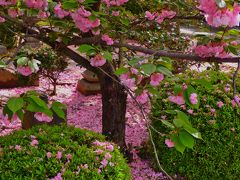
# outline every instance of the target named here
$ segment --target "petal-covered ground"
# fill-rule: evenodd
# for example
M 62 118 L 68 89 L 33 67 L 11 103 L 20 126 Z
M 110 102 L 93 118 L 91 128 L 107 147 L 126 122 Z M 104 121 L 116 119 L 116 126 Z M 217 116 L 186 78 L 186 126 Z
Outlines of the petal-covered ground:
M 57 100 L 62 102 L 68 105 L 68 112 L 67 119 L 68 123 L 77 127 L 84 128 L 92 130 L 96 132 L 101 132 L 102 127 L 101 124 L 101 114 L 102 112 L 101 95 L 85 96 L 80 93 L 76 91 L 76 87 L 77 81 L 82 77 L 81 73 L 85 70 L 78 67 L 75 63 L 71 62 L 69 66 L 63 74 L 62 73 L 58 83 L 64 84 L 57 86 L 57 95 L 48 98 L 51 100 Z M 127 144 L 131 144 L 132 147 L 140 146 L 144 142 L 148 141 L 148 135 L 144 120 L 143 119 L 139 110 L 130 98 L 128 98 L 127 111 L 126 117 L 127 121 L 126 138 Z M 141 159 L 137 154 L 137 150 L 133 149 L 134 155 L 134 161 L 129 164 L 132 169 L 132 178 L 136 180 L 155 179 L 164 179 L 163 173 L 155 173 L 153 169 L 150 166 L 150 161 Z M 45 79 L 42 78 L 40 81 L 40 86 L 38 87 L 17 88 L 9 89 L 0 89 L 0 101 L 2 102 L 6 101 L 8 97 L 23 93 L 25 91 L 34 89 L 46 92 L 49 92 L 49 82 Z M 12 131 L 21 128 L 21 122 L 9 122 L 6 120 L 0 122 L 0 136 L 9 134 Z

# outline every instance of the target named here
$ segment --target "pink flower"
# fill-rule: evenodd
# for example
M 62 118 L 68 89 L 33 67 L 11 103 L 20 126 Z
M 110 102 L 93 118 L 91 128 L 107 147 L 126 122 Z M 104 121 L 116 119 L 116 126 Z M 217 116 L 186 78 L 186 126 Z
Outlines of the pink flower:
M 28 76 L 32 74 L 33 73 L 32 69 L 28 66 L 22 66 L 17 68 L 18 73 L 19 73 L 24 76 Z
M 4 23 L 5 22 L 5 18 L 4 18 L 0 16 L 0 23 Z
M 13 18 L 16 18 L 18 15 L 18 10 L 16 9 L 8 9 L 8 15 Z
M 48 1 L 46 0 L 24 0 L 27 6 L 27 7 L 32 8 L 39 9 L 43 9 L 47 8 L 48 4 Z
M 84 164 L 83 167 L 83 169 L 88 169 L 88 164 Z
M 115 16 L 119 16 L 120 14 L 120 12 L 118 11 L 112 11 L 112 15 Z
M 226 92 L 230 92 L 231 88 L 230 90 L 230 87 L 226 86 L 225 88 L 224 86 L 224 91 Z
M 110 153 L 106 153 L 105 156 L 106 159 L 108 160 L 112 158 L 112 157 Z
M 114 150 L 114 146 L 110 144 L 106 146 L 106 150 L 108 150 L 112 152 Z
M 145 12 L 145 16 L 149 21 L 150 19 L 150 21 L 155 19 L 156 15 L 156 13 L 154 13 L 152 14 L 151 12 L 147 11 Z
M 196 93 L 192 93 L 190 96 L 190 98 L 189 98 L 191 103 L 194 105 L 198 104 L 197 94 Z
M 234 100 L 233 100 L 235 103 L 236 104 L 240 107 L 240 97 L 236 95 L 234 96 Z
M 57 176 L 56 176 L 50 180 L 62 180 L 62 174 L 60 173 L 58 173 Z
M 201 57 L 205 58 L 206 57 L 214 57 L 225 58 L 231 56 L 226 52 L 225 51 L 224 47 L 225 49 L 226 44 L 214 43 L 209 43 L 206 45 L 200 45 L 195 47 L 194 49 L 195 53 Z
M 190 114 L 193 114 L 193 110 L 191 109 L 190 109 L 186 111 Z
M 212 108 L 210 110 L 212 114 L 215 114 L 216 112 L 216 110 Z
M 62 152 L 58 151 L 56 155 L 57 160 L 58 159 L 61 159 L 62 157 Z
M 103 150 L 99 149 L 97 150 L 94 151 L 94 152 L 99 155 L 101 155 L 103 152 Z
M 149 99 L 147 91 L 143 91 L 142 94 L 138 95 L 136 98 L 136 99 L 140 104 L 144 104 L 148 102 Z
M 150 78 L 151 81 L 150 82 L 151 85 L 154 86 L 158 86 L 160 82 L 164 79 L 164 75 L 160 73 L 154 73 L 156 74 L 152 74 Z
M 90 62 L 92 66 L 98 67 L 103 66 L 106 62 L 106 61 L 101 54 L 97 54 L 94 58 L 91 58 Z
M 218 101 L 220 102 L 217 102 L 217 106 L 220 108 L 224 106 L 224 103 L 222 101 Z
M 165 141 L 165 145 L 166 144 L 168 148 L 170 148 L 174 147 L 174 141 L 173 143 L 170 139 L 166 139 Z
M 46 154 L 47 158 L 51 158 L 52 156 L 51 152 L 47 152 Z
M 35 140 L 32 140 L 30 144 L 32 144 L 30 145 L 34 147 L 37 146 L 39 144 L 38 140 L 34 139 Z
M 72 155 L 71 154 L 67 154 L 66 157 L 68 160 L 72 159 Z
M 168 97 L 169 101 L 175 103 L 179 105 L 181 105 L 185 104 L 185 101 L 183 97 L 178 95 L 179 96 L 172 96 L 174 95 Z
M 17 151 L 21 151 L 21 146 L 20 145 L 16 145 L 15 148 Z
M 57 17 L 61 19 L 62 19 L 70 14 L 69 13 L 69 12 L 66 11 L 61 8 L 61 4 L 57 4 L 54 8 L 54 12 Z
M 107 35 L 103 35 L 101 39 L 103 40 L 101 41 L 105 41 L 107 45 L 113 45 L 114 43 L 113 39 L 111 38 Z
M 126 86 L 130 89 L 132 90 L 136 87 L 135 82 L 136 81 L 135 78 L 131 78 L 131 74 L 129 73 L 124 74 L 120 75 L 120 79 L 122 84 Z
M 108 160 L 104 159 L 100 162 L 103 166 L 104 167 L 106 167 L 108 163 Z
M 48 116 L 41 112 L 37 112 L 37 114 L 36 112 L 34 116 L 38 121 L 43 122 L 51 122 L 52 120 L 52 118 Z

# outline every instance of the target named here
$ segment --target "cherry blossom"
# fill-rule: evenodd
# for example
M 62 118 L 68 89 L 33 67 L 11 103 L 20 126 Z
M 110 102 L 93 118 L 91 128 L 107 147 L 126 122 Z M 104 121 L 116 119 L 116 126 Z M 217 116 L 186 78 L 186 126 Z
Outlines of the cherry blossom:
M 170 139 L 166 139 L 165 141 L 165 145 L 166 144 L 168 148 L 170 148 L 174 147 L 175 143 L 174 145 L 174 141 L 173 143 Z
M 168 97 L 169 101 L 175 103 L 179 105 L 181 105 L 185 104 L 185 101 L 183 97 L 179 95 L 177 96 L 172 95 Z
M 104 58 L 101 54 L 97 54 L 95 57 L 91 58 L 90 62 L 92 66 L 98 67 L 102 66 L 106 63 L 106 59 L 104 59 Z
M 61 8 L 61 4 L 57 4 L 54 8 L 54 12 L 57 17 L 61 19 L 62 19 L 70 14 L 69 12 L 64 10 Z
M 4 18 L 0 16 L 0 23 L 4 23 L 5 22 L 5 18 Z
M 193 93 L 189 96 L 191 97 L 189 98 L 191 103 L 195 105 L 199 103 L 198 102 L 197 96 L 199 96 L 195 93 Z
M 52 120 L 52 118 L 41 112 L 37 112 L 37 114 L 36 112 L 34 116 L 38 121 L 43 122 L 51 122 Z
M 154 73 L 156 74 L 152 74 L 150 78 L 151 79 L 150 84 L 153 86 L 158 86 L 160 82 L 164 79 L 164 75 L 160 73 Z
M 114 43 L 113 39 L 111 38 L 107 35 L 103 35 L 101 39 L 106 42 L 107 45 L 113 45 Z
M 224 106 L 224 103 L 222 101 L 218 101 L 220 102 L 217 102 L 217 106 L 220 108 Z
M 148 102 L 149 99 L 147 91 L 143 91 L 141 94 L 136 97 L 136 99 L 140 104 L 144 104 Z
M 57 160 L 58 159 L 61 159 L 62 157 L 62 152 L 60 151 L 58 151 L 56 155 Z
M 19 73 L 24 76 L 28 76 L 32 74 L 33 73 L 32 69 L 28 66 L 22 66 L 17 68 L 18 73 Z

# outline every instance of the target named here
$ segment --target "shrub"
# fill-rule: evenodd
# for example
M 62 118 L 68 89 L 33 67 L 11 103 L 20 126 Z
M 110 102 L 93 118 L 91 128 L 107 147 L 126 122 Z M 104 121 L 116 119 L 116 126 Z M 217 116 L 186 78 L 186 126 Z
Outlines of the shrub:
M 54 178 L 58 173 L 62 173 L 62 179 L 130 179 L 130 172 L 125 160 L 115 145 L 113 146 L 104 140 L 104 136 L 93 132 L 63 125 L 50 127 L 50 126 L 45 125 L 43 126 L 36 126 L 28 131 L 21 130 L 15 132 L 11 135 L 0 138 L 1 151 L 0 160 L 0 179 L 45 179 Z
M 160 119 L 165 118 L 171 120 L 174 115 L 168 114 L 166 110 L 173 110 L 178 109 L 187 112 L 189 108 L 186 104 L 186 110 L 184 110 L 179 106 L 168 101 L 169 92 L 173 91 L 173 87 L 178 83 L 183 84 L 181 83 L 191 84 L 197 90 L 200 101 L 200 105 L 198 109 L 193 112 L 189 119 L 192 125 L 201 132 L 203 140 L 196 140 L 193 150 L 188 149 L 182 154 L 173 148 L 169 149 L 164 143 L 165 138 L 159 138 L 158 134 L 154 132 L 154 137 L 157 147 L 158 154 L 165 170 L 172 175 L 177 174 L 188 179 L 238 179 L 240 175 L 240 108 L 232 106 L 231 100 L 233 99 L 232 94 L 233 89 L 230 86 L 232 82 L 229 75 L 220 72 L 206 71 L 201 73 L 191 72 L 177 76 L 177 80 L 162 84 L 161 90 L 161 99 L 157 99 L 153 104 L 152 113 L 152 125 L 159 131 L 163 133 L 168 133 L 169 129 L 161 123 Z M 221 101 L 225 104 L 220 109 L 216 104 Z M 238 92 L 240 91 L 239 87 L 240 83 L 238 79 Z M 226 87 L 230 88 L 230 92 L 224 92 L 227 91 Z

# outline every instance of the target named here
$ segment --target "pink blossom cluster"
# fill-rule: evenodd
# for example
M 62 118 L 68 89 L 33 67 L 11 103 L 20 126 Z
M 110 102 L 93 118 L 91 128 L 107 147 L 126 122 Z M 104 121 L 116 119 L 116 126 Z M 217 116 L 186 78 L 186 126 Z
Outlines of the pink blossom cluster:
M 71 13 L 71 16 L 74 21 L 76 25 L 81 31 L 86 33 L 87 32 L 88 32 L 93 29 L 98 27 L 99 25 L 100 27 L 100 19 L 96 18 L 98 19 L 92 20 L 88 17 L 91 16 L 91 12 L 86 10 L 85 9 L 82 5 L 79 9 L 78 9 L 73 13 Z
M 24 76 L 28 76 L 32 74 L 33 73 L 32 69 L 28 66 L 21 66 L 17 68 L 17 72 Z
M 227 45 L 225 44 L 214 43 L 210 43 L 206 45 L 200 45 L 195 47 L 194 50 L 197 55 L 204 58 L 208 57 L 212 57 L 225 58 L 229 57 L 230 55 L 229 53 L 225 52 L 224 47 Z
M 113 39 L 111 38 L 107 35 L 103 35 L 101 39 L 103 40 L 101 41 L 105 41 L 107 45 L 113 45 L 114 43 Z
M 161 81 L 163 81 L 164 77 L 164 75 L 160 73 L 155 73 L 151 75 L 150 80 L 150 84 L 153 86 L 158 86 Z
M 103 147 L 104 149 L 112 152 L 113 150 L 114 152 L 114 146 L 109 142 L 105 142 L 95 141 L 94 140 L 93 145 L 100 147 Z
M 39 10 L 43 9 L 46 9 L 48 6 L 48 1 L 46 0 L 24 0 L 25 4 L 26 2 L 27 7 L 37 9 L 41 9 Z
M 175 143 L 174 145 L 174 142 L 169 139 L 167 139 L 165 140 L 165 144 L 166 144 L 168 148 L 170 148 L 174 147 Z
M 175 95 L 177 96 L 172 95 L 168 97 L 168 99 L 169 101 L 174 103 L 178 105 L 184 105 L 185 103 L 185 101 L 182 95 Z
M 69 12 L 64 10 L 61 8 L 61 4 L 57 4 L 54 8 L 54 12 L 57 17 L 61 19 L 62 19 L 70 14 Z
M 131 73 L 129 73 L 131 72 L 120 75 L 120 77 L 121 83 L 130 89 L 132 90 L 137 86 L 135 85 L 136 79 L 132 77 L 131 78 Z
M 155 12 L 156 13 L 152 13 L 148 11 L 145 12 L 145 17 L 149 20 L 151 21 L 154 20 L 158 23 L 160 24 L 166 19 L 171 19 L 176 16 L 176 12 L 174 11 L 163 10 L 160 14 Z
M 4 23 L 5 22 L 5 18 L 4 18 L 0 16 L 0 23 Z
M 0 6 L 4 6 L 15 5 L 17 1 L 18 0 L 0 0 Z
M 90 59 L 90 64 L 95 67 L 99 67 L 102 66 L 106 63 L 106 59 L 100 54 L 97 54 L 96 56 Z
M 51 122 L 52 120 L 52 118 L 41 112 L 37 112 L 37 114 L 36 112 L 34 116 L 38 121 L 43 122 Z
M 235 4 L 232 9 L 226 7 L 222 8 L 219 8 L 215 0 L 199 0 L 199 4 L 201 4 L 197 7 L 204 12 L 207 23 L 212 26 L 216 27 L 223 26 L 227 26 L 231 27 L 235 26 L 239 26 L 240 19 L 239 14 L 240 10 L 240 6 L 239 6 Z
M 144 90 L 141 94 L 136 97 L 136 99 L 140 104 L 144 104 L 148 102 L 149 98 L 148 91 Z
M 101 1 L 107 5 L 107 7 L 116 6 L 120 6 L 129 1 L 127 0 L 103 0 Z
M 240 97 L 236 95 L 235 95 L 233 100 L 232 101 L 232 107 L 236 107 L 237 104 L 240 108 Z
M 198 104 L 198 100 L 197 96 L 199 96 L 195 93 L 193 93 L 191 94 L 189 99 L 190 99 L 191 104 L 195 105 Z

